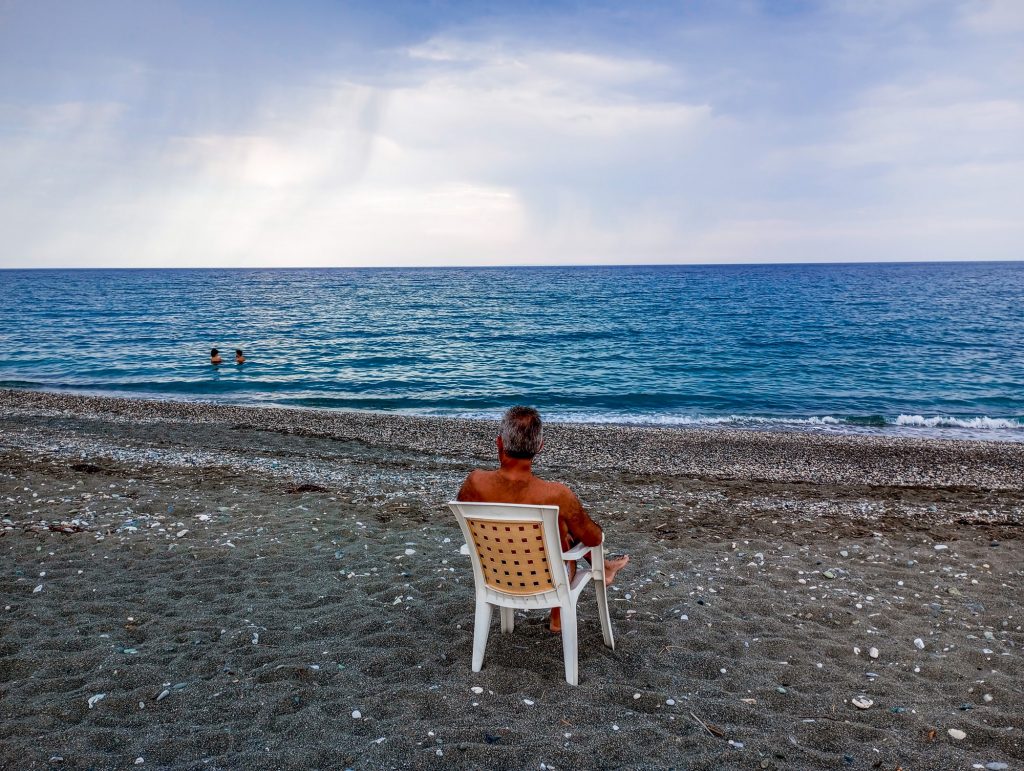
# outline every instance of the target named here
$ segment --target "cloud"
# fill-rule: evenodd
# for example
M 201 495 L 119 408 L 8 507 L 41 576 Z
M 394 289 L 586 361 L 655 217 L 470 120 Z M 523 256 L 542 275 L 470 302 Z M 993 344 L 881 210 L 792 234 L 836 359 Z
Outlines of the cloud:
M 1024 106 L 1012 62 L 1017 46 L 996 27 L 1016 24 L 1013 4 L 884 3 L 884 25 L 861 3 L 832 2 L 800 14 L 766 15 L 747 3 L 739 16 L 659 16 L 637 45 L 590 30 L 569 36 L 567 19 L 537 35 L 527 24 L 487 30 L 454 24 L 424 39 L 366 47 L 351 61 L 335 55 L 297 73 L 254 72 L 241 82 L 218 70 L 168 70 L 107 56 L 97 71 L 129 73 L 119 78 L 69 78 L 74 98 L 8 98 L 0 108 L 0 221 L 7 243 L 0 265 L 302 265 L 730 261 L 1019 257 L 1024 235 L 1016 222 L 1024 191 Z

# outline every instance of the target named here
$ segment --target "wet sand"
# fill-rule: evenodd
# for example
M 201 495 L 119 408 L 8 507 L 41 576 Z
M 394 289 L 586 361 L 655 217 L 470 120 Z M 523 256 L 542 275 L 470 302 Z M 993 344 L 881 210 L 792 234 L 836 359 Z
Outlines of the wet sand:
M 537 472 L 570 483 L 605 529 L 609 548 L 634 557 L 610 595 L 617 649 L 603 648 L 592 592 L 585 593 L 580 612 L 580 687 L 564 684 L 560 640 L 548 633 L 542 613 L 521 615 L 511 637 L 493 627 L 482 673 L 470 672 L 473 613 L 472 577 L 457 525 L 445 506 L 470 467 L 493 464 L 493 422 L 136 401 L 0 390 L 0 718 L 0 766 L 7 768 L 542 768 L 761 768 L 946 769 L 1023 767 L 1024 445 L 722 430 L 550 425 Z

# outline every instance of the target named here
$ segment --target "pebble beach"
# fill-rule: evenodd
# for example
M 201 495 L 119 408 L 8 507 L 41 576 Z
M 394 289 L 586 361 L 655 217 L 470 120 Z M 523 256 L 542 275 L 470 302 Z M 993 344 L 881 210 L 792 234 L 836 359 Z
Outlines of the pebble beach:
M 492 629 L 482 673 L 472 673 L 473 579 L 458 526 L 446 506 L 470 468 L 494 465 L 495 422 L 360 412 L 246 407 L 0 390 L 0 768 L 363 768 L 998 769 L 1024 769 L 1024 560 L 1024 443 L 723 429 L 551 424 L 536 473 L 570 484 L 605 531 L 608 549 L 633 557 L 609 595 L 617 647 L 603 647 L 593 594 L 585 592 L 580 609 L 580 686 L 564 683 L 560 638 L 549 633 L 542 613 L 522 614 L 511 636 Z

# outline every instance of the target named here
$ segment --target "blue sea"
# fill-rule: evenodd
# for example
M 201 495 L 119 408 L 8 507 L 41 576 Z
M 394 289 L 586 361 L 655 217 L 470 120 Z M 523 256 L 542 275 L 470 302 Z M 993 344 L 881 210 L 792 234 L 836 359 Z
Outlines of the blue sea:
M 250 270 L 0 270 L 0 386 L 259 405 L 489 417 L 516 403 L 536 405 L 548 420 L 689 426 L 703 425 L 1024 440 L 1024 263 L 827 265 Z M 221 348 L 226 364 L 210 366 L 210 348 Z M 234 366 L 233 349 L 244 348 L 247 364 Z

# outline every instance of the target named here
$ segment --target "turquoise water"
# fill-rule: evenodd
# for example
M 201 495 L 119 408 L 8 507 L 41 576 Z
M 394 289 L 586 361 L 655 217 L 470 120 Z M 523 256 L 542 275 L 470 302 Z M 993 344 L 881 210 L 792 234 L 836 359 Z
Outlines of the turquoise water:
M 549 420 L 728 425 L 1024 439 L 1024 263 L 924 264 L 337 270 L 162 270 L 0 271 L 0 382 L 3 386 L 292 406 L 492 417 L 514 402 L 537 405 Z M 242 347 L 250 361 L 240 368 L 231 363 L 233 348 Z M 228 364 L 211 367 L 209 348 L 220 347 Z

